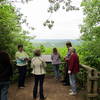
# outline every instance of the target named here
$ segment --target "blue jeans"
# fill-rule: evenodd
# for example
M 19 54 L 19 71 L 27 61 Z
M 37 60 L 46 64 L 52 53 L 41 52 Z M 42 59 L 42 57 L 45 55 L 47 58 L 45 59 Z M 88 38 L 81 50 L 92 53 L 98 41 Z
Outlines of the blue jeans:
M 75 93 L 77 92 L 76 79 L 76 75 L 74 74 L 69 74 L 69 78 L 72 91 Z
M 8 100 L 8 90 L 10 82 L 8 81 L 6 82 L 0 82 L 0 100 Z
M 59 64 L 53 64 L 53 69 L 55 74 L 55 78 L 58 79 L 60 78 L 60 73 L 59 68 Z

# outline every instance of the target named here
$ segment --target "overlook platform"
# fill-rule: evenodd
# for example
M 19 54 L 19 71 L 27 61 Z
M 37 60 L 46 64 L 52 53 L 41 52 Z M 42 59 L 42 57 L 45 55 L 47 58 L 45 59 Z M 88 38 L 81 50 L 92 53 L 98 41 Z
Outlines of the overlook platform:
M 61 82 L 56 81 L 53 77 L 49 76 L 46 76 L 44 84 L 44 95 L 47 96 L 46 100 L 85 100 L 85 95 L 83 94 L 86 94 L 82 91 L 79 91 L 77 95 L 75 96 L 70 96 L 69 93 L 70 86 L 63 86 Z M 9 89 L 9 100 L 33 100 L 32 98 L 33 90 L 34 78 L 32 77 L 28 78 L 27 78 L 26 82 L 25 86 L 26 85 L 24 89 L 18 89 L 17 87 L 17 83 L 11 85 Z M 39 95 L 38 98 L 35 100 L 39 100 Z

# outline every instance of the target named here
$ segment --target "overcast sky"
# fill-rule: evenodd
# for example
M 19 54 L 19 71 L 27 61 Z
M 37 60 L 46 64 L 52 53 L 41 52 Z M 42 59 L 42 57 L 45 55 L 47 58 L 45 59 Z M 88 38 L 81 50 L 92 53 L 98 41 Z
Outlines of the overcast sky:
M 22 4 L 23 3 L 18 3 L 18 2 L 14 4 L 19 8 L 21 8 L 21 12 L 25 15 L 23 16 L 27 16 L 27 20 L 30 25 L 31 26 L 35 27 L 35 30 L 31 32 L 31 34 L 29 35 L 36 36 L 36 39 L 79 39 L 80 35 L 81 35 L 80 30 L 80 29 L 79 25 L 82 24 L 83 16 L 82 10 L 81 9 L 78 11 L 73 11 L 67 12 L 63 10 L 60 9 L 58 12 L 52 14 L 51 18 L 49 18 L 55 21 L 53 28 L 51 30 L 46 27 L 43 26 L 43 22 L 49 17 L 50 13 L 47 13 L 47 10 L 49 6 L 48 0 L 33 0 L 28 3 Z M 80 7 L 80 4 L 81 0 L 71 0 L 73 1 L 73 5 Z M 22 27 L 27 29 L 27 26 L 24 26 Z

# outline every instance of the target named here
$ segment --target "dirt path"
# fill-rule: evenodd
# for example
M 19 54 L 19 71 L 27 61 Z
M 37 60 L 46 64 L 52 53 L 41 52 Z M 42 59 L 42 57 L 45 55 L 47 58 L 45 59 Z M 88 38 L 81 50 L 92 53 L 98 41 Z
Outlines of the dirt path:
M 85 95 L 81 94 L 84 92 L 80 92 L 75 96 L 70 96 L 68 95 L 69 91 L 68 91 L 70 87 L 68 86 L 62 86 L 62 85 L 61 83 L 56 81 L 51 77 L 47 77 L 46 79 L 45 77 L 44 90 L 44 95 L 48 97 L 47 98 L 46 100 L 84 100 L 83 97 Z M 9 90 L 9 100 L 32 100 L 33 82 L 34 84 L 33 79 L 34 78 L 28 78 L 26 83 L 26 87 L 23 89 L 19 89 L 17 88 L 17 84 L 15 84 L 11 85 L 10 89 Z M 39 100 L 39 98 L 36 99 Z

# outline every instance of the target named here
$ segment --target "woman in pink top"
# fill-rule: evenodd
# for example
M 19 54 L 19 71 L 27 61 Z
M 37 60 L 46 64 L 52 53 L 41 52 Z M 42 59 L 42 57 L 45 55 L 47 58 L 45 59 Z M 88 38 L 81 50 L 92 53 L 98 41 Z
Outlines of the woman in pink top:
M 58 81 L 60 77 L 59 66 L 61 62 L 61 60 L 59 59 L 61 59 L 60 55 L 57 50 L 57 48 L 53 48 L 53 52 L 51 56 L 53 67 L 55 75 L 55 77 Z

